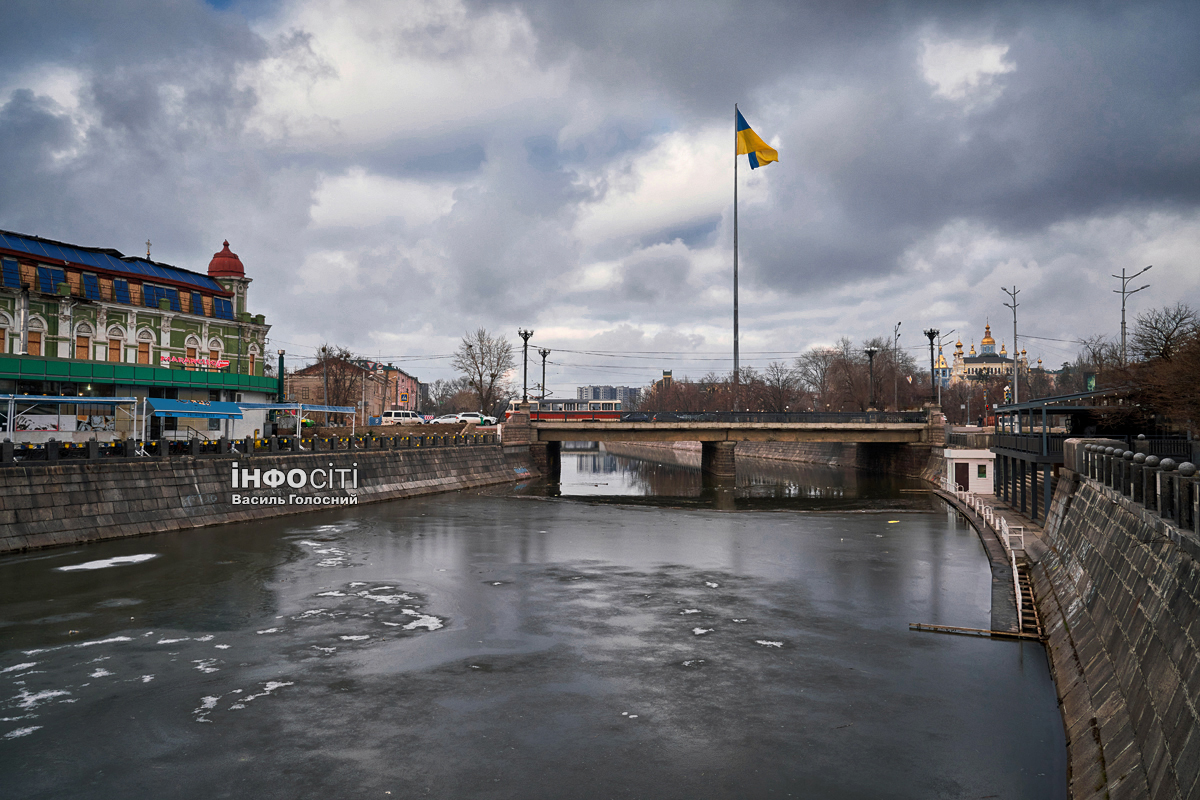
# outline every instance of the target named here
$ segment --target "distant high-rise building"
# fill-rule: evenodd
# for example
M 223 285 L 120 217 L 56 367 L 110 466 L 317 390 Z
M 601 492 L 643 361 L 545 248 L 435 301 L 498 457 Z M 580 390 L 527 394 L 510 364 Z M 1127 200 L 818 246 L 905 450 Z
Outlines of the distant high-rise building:
M 577 388 L 577 400 L 620 401 L 624 408 L 636 403 L 640 396 L 640 388 L 621 386 L 604 386 L 592 385 L 590 386 L 582 386 Z

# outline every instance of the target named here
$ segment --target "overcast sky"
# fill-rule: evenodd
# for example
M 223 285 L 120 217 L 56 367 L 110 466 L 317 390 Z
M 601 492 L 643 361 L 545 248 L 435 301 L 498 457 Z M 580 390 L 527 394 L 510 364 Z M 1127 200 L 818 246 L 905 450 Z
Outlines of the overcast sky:
M 1099 3 L 642 2 L 638 3 L 284 0 L 9 1 L 0 28 L 0 228 L 137 254 L 150 238 L 155 259 L 201 271 L 227 238 L 253 278 L 250 308 L 273 324 L 270 344 L 302 359 L 324 340 L 397 364 L 426 381 L 452 376 L 446 358 L 466 330 L 482 326 L 518 342 L 517 327 L 534 328 L 533 343 L 553 349 L 547 384 L 559 396 L 587 383 L 645 385 L 664 369 L 694 376 L 732 368 L 733 103 L 781 156 L 756 172 L 739 166 L 742 363 L 758 367 L 842 337 L 888 336 L 901 320 L 901 346 L 919 348 L 930 325 L 978 344 L 985 321 L 1011 346 L 1012 318 L 1000 286 L 1018 286 L 1023 347 L 1053 367 L 1075 354 L 1071 339 L 1119 333 L 1120 303 L 1112 273 L 1154 265 L 1129 312 L 1200 297 L 1200 6 L 1194 3 Z

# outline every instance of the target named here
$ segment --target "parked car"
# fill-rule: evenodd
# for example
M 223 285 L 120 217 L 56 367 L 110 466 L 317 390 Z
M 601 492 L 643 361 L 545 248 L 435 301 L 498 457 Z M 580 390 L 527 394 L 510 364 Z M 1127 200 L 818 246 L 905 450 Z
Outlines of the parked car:
M 457 415 L 460 422 L 468 423 L 472 422 L 480 426 L 486 426 L 495 425 L 497 421 L 495 417 L 488 416 L 478 412 L 462 412 Z
M 447 414 L 434 418 L 430 424 L 458 424 L 460 421 L 457 414 Z
M 386 425 L 418 425 L 425 424 L 424 418 L 415 412 L 406 410 L 384 410 L 382 417 L 381 424 Z

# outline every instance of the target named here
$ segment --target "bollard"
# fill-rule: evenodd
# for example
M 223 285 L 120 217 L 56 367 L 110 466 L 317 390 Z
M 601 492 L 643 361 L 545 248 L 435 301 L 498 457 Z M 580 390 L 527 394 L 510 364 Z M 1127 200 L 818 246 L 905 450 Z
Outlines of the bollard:
M 1171 480 L 1173 476 L 1171 472 L 1175 469 L 1176 464 L 1173 459 L 1163 458 L 1159 463 L 1157 476 L 1157 502 L 1156 506 L 1159 516 L 1168 519 L 1172 518 L 1171 507 L 1172 493 Z
M 1131 468 L 1131 491 L 1130 498 L 1136 502 L 1144 504 L 1145 495 L 1144 484 L 1145 463 L 1147 456 L 1143 453 L 1138 452 L 1133 456 Z
M 14 443 L 10 440 L 6 440 L 0 443 L 0 463 L 10 464 L 15 462 L 14 453 Z
M 57 462 L 59 455 L 59 444 L 55 439 L 51 438 L 45 445 L 44 449 L 47 462 Z
M 1157 456 L 1149 455 L 1144 462 L 1145 466 L 1143 473 L 1143 504 L 1146 508 L 1157 510 L 1158 506 L 1158 472 L 1159 460 Z
M 188 443 L 189 447 L 189 455 L 193 457 L 198 457 L 201 452 L 201 440 L 197 438 L 191 438 Z
M 99 459 L 99 441 L 93 439 L 86 442 L 86 456 L 88 460 L 95 460 Z
M 274 453 L 279 452 L 279 441 L 277 435 L 271 435 L 268 440 L 268 444 L 269 452 Z
M 1133 474 L 1133 462 L 1135 454 L 1132 450 L 1126 450 L 1122 457 L 1124 462 L 1122 467 L 1123 483 L 1123 488 L 1122 495 L 1132 498 L 1133 494 L 1133 483 L 1132 478 Z
M 255 441 L 253 437 L 248 436 L 243 440 L 244 454 L 248 456 L 253 456 L 255 449 Z

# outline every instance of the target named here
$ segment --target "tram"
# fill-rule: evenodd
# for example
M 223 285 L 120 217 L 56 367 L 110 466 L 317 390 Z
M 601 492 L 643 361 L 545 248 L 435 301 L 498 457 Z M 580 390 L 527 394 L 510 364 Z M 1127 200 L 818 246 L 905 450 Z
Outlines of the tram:
M 620 420 L 622 412 L 622 405 L 621 401 L 551 400 L 529 400 L 530 416 L 533 421 L 608 420 Z M 521 400 L 512 400 L 505 412 L 505 419 L 510 418 L 520 404 Z

